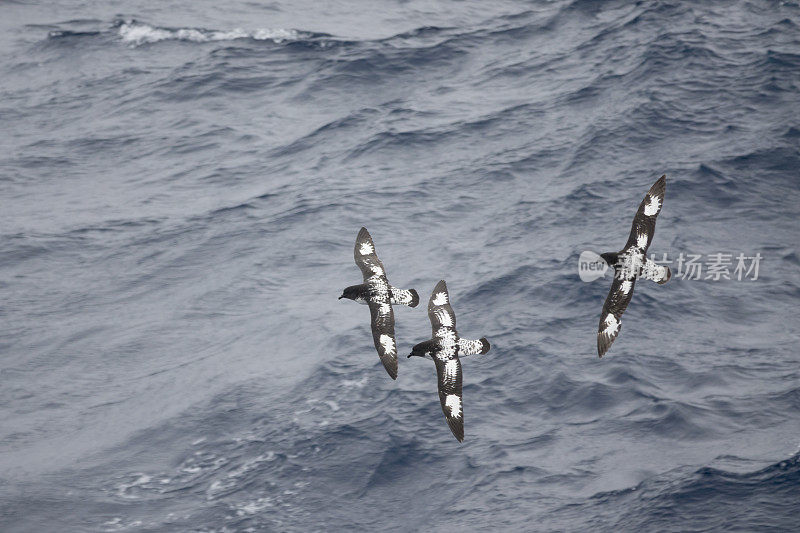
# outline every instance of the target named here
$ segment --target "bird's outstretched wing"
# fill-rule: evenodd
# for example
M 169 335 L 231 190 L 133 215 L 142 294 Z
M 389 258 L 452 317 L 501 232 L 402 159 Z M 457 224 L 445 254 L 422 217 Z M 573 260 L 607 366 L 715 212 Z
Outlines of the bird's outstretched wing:
M 369 233 L 365 227 L 362 227 L 357 237 L 354 249 L 354 258 L 356 263 L 362 272 L 364 281 L 375 275 L 385 275 L 385 270 L 382 262 L 378 259 L 373 241 Z
M 448 425 L 456 439 L 460 442 L 464 440 L 464 434 L 462 400 L 462 368 L 457 355 L 448 356 L 439 352 L 434 357 L 438 380 L 438 390 L 441 406 Z
M 456 322 L 455 314 L 450 304 L 450 300 L 445 281 L 441 279 L 435 287 L 432 293 L 429 301 L 428 312 L 432 327 L 433 337 L 441 339 L 445 336 L 449 337 L 452 335 L 453 339 L 452 343 L 457 343 Z
M 398 369 L 397 350 L 394 329 L 394 317 L 392 307 L 388 303 L 379 303 L 367 302 L 371 313 L 371 326 L 375 347 L 382 362 L 389 375 L 394 379 L 397 379 Z
M 652 241 L 655 230 L 656 219 L 662 207 L 665 195 L 666 176 L 662 175 L 649 190 L 642 201 L 638 209 L 634 218 L 630 235 L 625 247 L 626 250 L 634 246 L 645 252 Z
M 615 274 L 611 288 L 604 304 L 600 319 L 597 338 L 598 357 L 602 357 L 608 350 L 618 335 L 621 327 L 621 317 L 630 302 L 633 293 L 635 282 L 635 277 L 628 279 L 621 279 Z

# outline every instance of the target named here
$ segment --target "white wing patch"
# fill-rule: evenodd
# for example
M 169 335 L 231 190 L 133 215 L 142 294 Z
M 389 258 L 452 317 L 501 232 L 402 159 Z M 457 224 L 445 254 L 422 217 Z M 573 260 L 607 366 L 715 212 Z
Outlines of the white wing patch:
M 446 310 L 442 309 L 438 309 L 434 312 L 441 325 L 447 327 L 453 327 L 453 323 L 452 318 Z
M 620 287 L 620 289 L 623 293 L 627 295 L 630 291 L 633 285 L 631 281 L 630 280 L 627 280 L 623 281 Z M 612 316 L 614 315 L 610 315 L 608 316 Z
M 432 301 L 434 305 L 439 306 L 448 304 L 448 296 L 446 292 L 438 292 L 435 296 Z
M 620 324 L 616 317 L 610 312 L 606 317 L 605 322 L 606 326 L 604 329 L 603 333 L 607 335 L 612 336 L 618 332 Z
M 455 382 L 458 371 L 458 364 L 457 359 L 450 359 L 445 363 L 443 381 L 446 383 L 451 383 Z
M 446 396 L 445 402 L 445 406 L 449 409 L 451 417 L 456 418 L 461 418 L 462 414 L 462 409 L 461 400 L 456 394 L 450 394 Z
M 387 354 L 391 354 L 396 353 L 395 343 L 393 339 L 389 336 L 381 333 L 379 340 L 384 349 Z
M 641 248 L 645 248 L 647 244 L 648 236 L 647 234 L 638 234 L 637 237 L 637 247 Z
M 644 211 L 645 216 L 651 216 L 655 215 L 660 211 L 661 203 L 660 198 L 648 195 L 649 203 L 645 206 Z
M 359 249 L 359 253 L 362 255 L 369 255 L 374 253 L 375 251 L 373 246 L 370 242 L 366 241 L 361 243 Z

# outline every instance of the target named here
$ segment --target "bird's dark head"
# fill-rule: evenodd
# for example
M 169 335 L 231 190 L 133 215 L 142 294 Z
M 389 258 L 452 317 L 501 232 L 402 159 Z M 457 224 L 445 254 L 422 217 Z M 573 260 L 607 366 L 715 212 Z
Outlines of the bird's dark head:
M 430 340 L 418 344 L 412 347 L 412 351 L 407 357 L 409 358 L 415 356 L 426 358 L 430 358 L 437 349 L 436 345 Z
M 427 352 L 421 349 L 420 349 L 416 346 L 412 347 L 412 352 L 406 357 L 410 358 L 413 356 L 424 357 L 428 353 Z
M 338 298 L 341 299 L 345 298 L 348 299 L 354 300 L 360 295 L 359 288 L 360 286 L 356 285 L 357 286 L 349 286 L 344 289 L 342 295 Z
M 617 264 L 618 260 L 618 253 L 614 252 L 604 253 L 599 255 L 609 266 L 613 268 Z

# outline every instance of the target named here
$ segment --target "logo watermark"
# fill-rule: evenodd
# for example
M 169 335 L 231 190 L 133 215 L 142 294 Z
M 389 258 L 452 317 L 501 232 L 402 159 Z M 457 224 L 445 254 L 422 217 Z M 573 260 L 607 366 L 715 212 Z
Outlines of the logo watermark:
M 599 278 L 603 278 L 610 267 L 600 255 L 591 251 L 582 251 L 579 257 L 579 277 L 584 282 L 590 282 Z
M 756 281 L 759 277 L 759 270 L 762 259 L 761 253 L 748 255 L 743 252 L 736 253 L 718 252 L 706 254 L 680 253 L 672 260 L 667 253 L 661 253 L 660 257 L 652 253 L 647 259 L 658 265 L 670 267 L 673 278 L 678 278 L 684 280 L 701 280 L 718 281 L 723 280 L 746 281 Z M 580 279 L 585 282 L 590 282 L 599 278 L 603 278 L 610 267 L 600 255 L 591 251 L 582 251 L 579 257 L 578 264 L 578 271 Z

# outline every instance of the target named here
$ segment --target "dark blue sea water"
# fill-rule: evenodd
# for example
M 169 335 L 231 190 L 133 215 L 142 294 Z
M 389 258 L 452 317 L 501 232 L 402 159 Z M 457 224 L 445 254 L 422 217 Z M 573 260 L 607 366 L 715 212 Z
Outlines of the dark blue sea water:
M 800 318 L 800 5 L 794 1 L 681 2 L 499 1 L 252 2 L 56 0 L 0 3 L 0 531 L 63 531 L 797 531 L 800 499 Z M 372 346 L 367 309 L 337 298 L 344 286 L 361 282 L 351 251 L 360 226 L 368 226 L 393 284 L 417 288 L 425 302 L 436 281 L 446 278 L 462 335 L 490 338 L 492 351 L 463 360 L 466 440 L 459 445 L 443 421 L 431 361 L 401 358 L 398 381 L 389 380 Z M 671 254 L 762 254 L 758 279 L 681 279 L 660 286 L 641 280 L 611 352 L 598 360 L 594 340 L 610 278 L 585 284 L 577 277 L 579 252 L 618 250 L 627 238 L 633 213 L 650 185 L 665 172 L 669 183 L 651 252 Z M 395 309 L 401 355 L 431 333 L 424 306 Z

